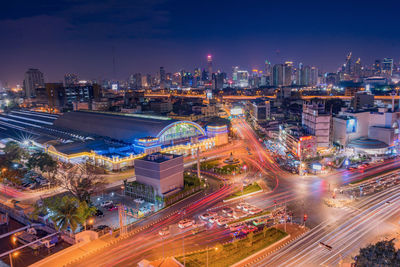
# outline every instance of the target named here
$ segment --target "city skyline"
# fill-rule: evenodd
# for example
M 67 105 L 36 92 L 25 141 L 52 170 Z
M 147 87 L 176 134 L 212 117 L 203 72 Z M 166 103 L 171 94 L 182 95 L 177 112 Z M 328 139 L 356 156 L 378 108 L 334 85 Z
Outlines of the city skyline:
M 4 65 L 0 74 L 0 81 L 5 82 L 12 86 L 22 81 L 24 72 L 29 68 L 38 68 L 44 72 L 47 81 L 60 81 L 65 73 L 77 73 L 83 77 L 93 79 L 105 78 L 114 79 L 124 79 L 134 72 L 155 73 L 161 65 L 169 72 L 174 72 L 180 69 L 192 70 L 196 67 L 206 68 L 206 54 L 213 54 L 214 71 L 220 69 L 228 73 L 234 65 L 244 69 L 261 68 L 266 58 L 273 63 L 281 63 L 288 60 L 316 66 L 324 72 L 333 72 L 342 64 L 347 53 L 352 51 L 355 56 L 361 58 L 363 63 L 370 65 L 377 58 L 391 57 L 398 63 L 400 56 L 398 50 L 399 41 L 394 12 L 398 3 L 391 1 L 387 1 L 377 6 L 354 1 L 350 5 L 340 1 L 329 7 L 318 6 L 316 1 L 301 4 L 293 2 L 283 4 L 256 2 L 244 6 L 237 2 L 219 2 L 200 5 L 190 4 L 179 1 L 147 1 L 143 3 L 120 2 L 117 4 L 105 1 L 100 3 L 88 1 L 77 3 L 60 3 L 49 5 L 45 0 L 35 4 L 27 2 L 22 10 L 13 3 L 6 3 L 0 22 L 0 33 L 3 37 L 1 57 Z M 113 67 L 113 54 L 115 58 L 115 78 Z M 384 15 L 385 21 L 379 18 Z

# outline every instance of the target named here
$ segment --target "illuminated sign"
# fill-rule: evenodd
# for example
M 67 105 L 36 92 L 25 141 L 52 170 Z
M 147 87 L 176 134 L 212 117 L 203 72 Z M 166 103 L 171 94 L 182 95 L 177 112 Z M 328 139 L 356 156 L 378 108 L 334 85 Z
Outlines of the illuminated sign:
M 305 141 L 313 139 L 312 138 L 312 136 L 302 136 L 304 137 L 300 137 L 300 141 Z
M 356 132 L 357 124 L 357 120 L 354 118 L 347 120 L 346 123 L 346 133 L 354 133 Z

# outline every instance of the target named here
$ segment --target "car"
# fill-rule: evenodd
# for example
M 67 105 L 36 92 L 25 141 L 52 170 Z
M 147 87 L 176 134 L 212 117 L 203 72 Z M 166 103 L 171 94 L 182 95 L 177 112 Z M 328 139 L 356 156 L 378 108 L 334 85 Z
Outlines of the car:
M 224 226 L 230 221 L 228 219 L 224 218 L 220 218 L 217 222 L 218 225 L 220 226 Z
M 245 203 L 239 203 L 237 206 L 237 208 L 241 210 L 242 208 L 243 210 L 243 206 L 248 205 Z
M 256 231 L 258 228 L 256 226 L 252 225 L 249 225 L 247 226 L 242 229 L 242 232 L 246 233 L 245 234 Z
M 212 225 L 214 223 L 216 219 L 215 218 L 211 216 L 211 217 L 208 218 L 208 220 Z
M 192 226 L 194 223 L 194 221 L 189 219 L 184 219 L 180 221 L 179 220 L 178 227 L 182 229 Z
M 242 211 L 249 212 L 249 210 L 253 208 L 252 206 L 248 205 L 244 205 L 242 209 L 244 210 Z
M 111 205 L 107 207 L 107 210 L 110 211 L 117 210 L 118 208 L 118 206 L 112 205 Z
M 165 227 L 161 229 L 158 233 L 160 236 L 166 236 L 170 234 L 169 228 L 167 227 Z
M 143 204 L 144 202 L 144 200 L 139 198 L 137 199 L 135 199 L 134 202 L 139 204 Z
M 211 215 L 209 213 L 205 213 L 199 216 L 200 218 L 200 219 L 204 220 L 208 220 Z
M 93 214 L 98 217 L 103 217 L 104 215 L 104 214 L 100 209 L 96 209 L 95 213 Z
M 106 207 L 112 205 L 113 205 L 113 201 L 112 200 L 109 200 L 101 202 L 100 206 L 102 207 Z
M 230 211 L 225 214 L 229 217 L 232 217 L 233 215 L 233 211 Z
M 224 207 L 222 210 L 223 214 L 224 213 L 232 212 L 234 210 L 232 208 L 228 207 Z
M 230 231 L 234 232 L 239 230 L 243 228 L 244 226 L 243 224 L 239 224 L 237 225 L 233 225 L 229 227 Z

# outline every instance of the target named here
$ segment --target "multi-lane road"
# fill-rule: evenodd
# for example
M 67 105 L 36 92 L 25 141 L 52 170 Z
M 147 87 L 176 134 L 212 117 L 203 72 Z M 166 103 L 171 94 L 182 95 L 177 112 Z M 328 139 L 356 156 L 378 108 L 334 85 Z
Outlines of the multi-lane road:
M 394 160 L 362 170 L 350 171 L 346 170 L 322 177 L 311 176 L 301 177 L 282 171 L 265 149 L 247 123 L 241 119 L 233 121 L 233 126 L 237 129 L 243 140 L 235 143 L 230 147 L 208 152 L 205 156 L 211 156 L 216 154 L 225 155 L 230 154 L 230 149 L 235 149 L 234 156 L 246 161 L 250 168 L 248 175 L 264 180 L 271 186 L 271 191 L 253 196 L 246 199 L 249 203 L 264 209 L 271 208 L 276 204 L 281 206 L 286 202 L 294 214 L 295 220 L 300 221 L 304 214 L 308 214 L 307 226 L 313 229 L 301 239 L 287 247 L 288 251 L 273 255 L 260 264 L 266 266 L 273 266 L 277 264 L 299 266 L 312 266 L 308 263 L 325 264 L 331 266 L 338 262 L 338 258 L 348 255 L 359 249 L 360 243 L 354 240 L 366 240 L 375 235 L 374 225 L 387 219 L 390 213 L 400 205 L 400 196 L 396 196 L 397 187 L 388 192 L 382 192 L 362 200 L 351 210 L 341 210 L 327 207 L 323 202 L 323 198 L 329 196 L 334 187 L 388 170 L 399 168 L 400 162 Z M 226 185 L 215 193 L 208 195 L 187 207 L 184 214 L 175 213 L 128 239 L 121 241 L 109 249 L 91 255 L 74 266 L 133 266 L 143 258 L 152 260 L 165 256 L 180 254 L 184 251 L 192 251 L 226 241 L 230 239 L 229 230 L 215 226 L 205 232 L 195 235 L 188 232 L 172 235 L 163 241 L 157 234 L 160 229 L 171 224 L 175 224 L 182 218 L 195 218 L 205 210 L 223 206 L 222 200 L 235 190 L 235 185 Z M 325 251 L 317 245 L 320 240 L 328 242 L 333 246 L 332 251 Z M 385 204 L 390 198 L 392 204 Z

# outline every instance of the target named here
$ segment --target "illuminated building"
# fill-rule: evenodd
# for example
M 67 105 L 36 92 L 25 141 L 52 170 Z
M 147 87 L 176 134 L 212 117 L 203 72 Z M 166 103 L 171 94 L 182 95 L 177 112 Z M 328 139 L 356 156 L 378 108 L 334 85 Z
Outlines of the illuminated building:
M 64 77 L 64 85 L 66 86 L 70 86 L 77 85 L 78 83 L 78 76 L 75 74 L 65 74 Z
M 135 169 L 136 182 L 150 186 L 154 189 L 156 194 L 160 196 L 165 197 L 183 189 L 184 183 L 183 179 L 184 165 L 183 156 L 170 154 L 154 153 L 141 158 L 139 158 L 134 161 Z M 138 198 L 142 196 L 134 196 Z M 154 202 L 154 200 L 150 202 Z
M 393 72 L 393 59 L 391 58 L 384 58 L 382 62 L 382 75 L 384 75 L 386 77 L 391 77 Z
M 271 109 L 270 105 L 270 101 L 262 98 L 259 98 L 249 103 L 249 110 L 250 116 L 253 121 L 253 122 L 258 123 L 264 122 L 270 119 L 270 109 Z
M 166 76 L 165 72 L 164 67 L 160 67 L 160 74 L 159 72 L 160 78 L 160 89 L 165 89 L 166 87 Z
M 39 147 L 43 148 L 51 155 L 60 160 L 75 163 L 89 161 L 93 164 L 112 170 L 118 170 L 126 167 L 133 166 L 135 159 L 151 153 L 161 152 L 185 155 L 197 154 L 197 149 L 204 151 L 227 143 L 227 125 L 215 126 L 207 126 L 205 130 L 199 125 L 190 121 L 180 121 L 171 119 L 167 117 L 142 115 L 138 114 L 118 114 L 103 112 L 70 112 L 59 115 L 26 111 L 14 111 L 5 115 L 0 115 L 0 127 L 5 128 L 0 133 L 0 138 L 11 138 L 21 142 L 21 138 L 30 139 Z
M 208 80 L 211 80 L 212 78 L 213 71 L 212 70 L 212 57 L 213 56 L 209 55 L 207 57 L 207 66 L 208 76 Z
M 306 135 L 301 127 L 292 125 L 283 124 L 279 126 L 279 140 L 278 138 L 280 144 L 284 149 L 286 153 L 291 155 L 299 160 L 303 160 L 309 158 L 313 158 L 317 156 L 317 148 L 316 137 L 311 135 Z
M 283 81 L 284 75 L 284 65 L 280 64 L 276 64 L 273 66 L 272 73 L 272 84 L 275 86 L 283 86 L 283 85 L 284 79 Z
M 35 89 L 40 87 L 44 88 L 44 77 L 42 72 L 37 69 L 30 68 L 25 74 L 24 81 L 25 98 L 29 98 L 33 97 L 35 93 Z
M 331 117 L 332 117 L 330 113 L 325 112 L 325 106 L 321 103 L 317 103 L 313 102 L 309 103 L 305 102 L 303 105 L 302 121 L 302 125 L 305 129 L 306 133 L 316 136 L 317 144 L 318 148 L 327 148 L 331 146 Z
M 283 71 L 283 86 L 290 86 L 292 83 L 293 64 L 293 62 L 288 62 L 290 61 L 286 62 L 285 63 Z
M 352 148 L 357 153 L 377 155 L 382 155 L 393 149 L 399 149 L 399 137 L 400 115 L 400 111 L 392 111 L 385 108 L 357 110 L 349 110 L 340 112 L 337 116 L 333 117 L 333 141 L 339 146 Z

